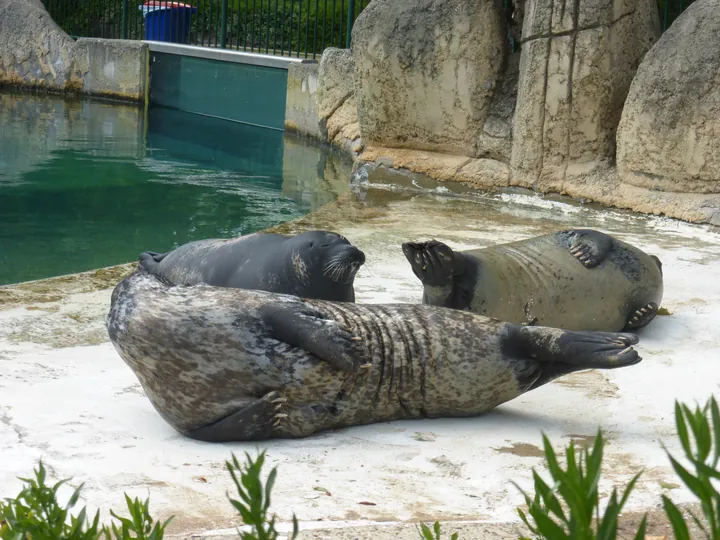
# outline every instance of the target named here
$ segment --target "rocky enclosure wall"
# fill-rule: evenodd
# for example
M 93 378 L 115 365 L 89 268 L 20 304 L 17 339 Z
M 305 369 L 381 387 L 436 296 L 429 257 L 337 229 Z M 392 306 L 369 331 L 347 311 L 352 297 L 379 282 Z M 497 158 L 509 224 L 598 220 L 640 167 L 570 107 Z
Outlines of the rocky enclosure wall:
M 327 49 L 320 62 L 313 114 L 322 138 L 356 154 L 359 161 L 406 169 L 444 180 L 458 180 L 484 189 L 518 185 L 544 192 L 555 192 L 623 208 L 720 225 L 720 40 L 720 11 L 715 0 L 696 0 L 661 37 L 656 0 L 514 0 L 513 35 L 520 40 L 520 53 L 508 51 L 501 3 L 493 0 L 373 0 L 354 23 L 352 50 Z M 523 31 L 516 36 L 519 21 Z
M 140 101 L 144 99 L 146 85 L 147 47 L 142 43 L 124 40 L 79 39 L 75 41 L 59 28 L 49 15 L 40 0 L 0 0 L 0 86 L 11 86 L 104 96 L 133 101 Z

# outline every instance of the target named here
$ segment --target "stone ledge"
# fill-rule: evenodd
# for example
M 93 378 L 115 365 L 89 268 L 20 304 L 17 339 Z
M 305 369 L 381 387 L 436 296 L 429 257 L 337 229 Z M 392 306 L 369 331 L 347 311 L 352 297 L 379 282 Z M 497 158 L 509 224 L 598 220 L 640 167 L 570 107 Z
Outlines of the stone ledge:
M 686 221 L 720 226 L 720 195 L 715 195 L 659 191 L 635 186 L 621 182 L 614 167 L 607 164 L 590 164 L 573 175 L 568 174 L 563 181 L 545 177 L 539 181 L 531 182 L 504 163 L 489 159 L 472 159 L 461 156 L 425 151 L 369 146 L 356 158 L 360 162 L 370 162 L 390 168 L 403 169 L 442 181 L 457 181 L 481 190 L 491 190 L 503 187 L 527 187 L 546 194 L 556 193 L 613 207 L 654 215 L 661 215 Z

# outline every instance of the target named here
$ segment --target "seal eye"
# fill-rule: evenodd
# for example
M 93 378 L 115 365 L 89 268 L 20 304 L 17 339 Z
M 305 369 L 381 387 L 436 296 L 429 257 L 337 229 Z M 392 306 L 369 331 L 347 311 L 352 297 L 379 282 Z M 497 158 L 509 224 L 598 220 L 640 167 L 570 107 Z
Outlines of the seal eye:
M 324 244 L 319 247 L 323 248 L 326 248 L 330 246 L 329 244 Z
M 312 240 L 309 244 L 309 246 L 311 249 L 314 245 L 314 243 Z

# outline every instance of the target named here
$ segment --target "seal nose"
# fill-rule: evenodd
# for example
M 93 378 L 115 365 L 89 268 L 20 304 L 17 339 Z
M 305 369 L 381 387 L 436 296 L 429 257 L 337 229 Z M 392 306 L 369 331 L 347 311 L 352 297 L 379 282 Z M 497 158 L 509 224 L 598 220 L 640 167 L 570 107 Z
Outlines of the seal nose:
M 366 257 L 363 251 L 358 248 L 354 246 L 352 246 L 351 254 L 350 256 L 354 258 L 356 263 L 360 266 L 364 264 L 366 260 Z

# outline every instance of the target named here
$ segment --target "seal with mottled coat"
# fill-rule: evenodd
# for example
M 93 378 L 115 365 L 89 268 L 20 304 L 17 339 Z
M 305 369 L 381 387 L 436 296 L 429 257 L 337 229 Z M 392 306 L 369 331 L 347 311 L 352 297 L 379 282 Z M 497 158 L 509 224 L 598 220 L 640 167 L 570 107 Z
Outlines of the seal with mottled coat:
M 253 289 L 325 300 L 355 302 L 354 280 L 358 270 L 365 262 L 365 254 L 341 235 L 333 232 L 315 230 L 292 236 L 264 233 L 256 233 L 229 239 L 209 239 L 190 242 L 166 253 L 145 252 L 140 255 L 139 264 L 146 270 L 179 285 L 191 285 L 202 283 L 222 287 Z
M 651 322 L 656 315 L 663 296 L 662 264 L 658 258 L 602 232 L 591 230 L 574 229 L 562 231 L 525 240 L 466 251 L 455 251 L 441 242 L 403 243 L 402 249 L 414 272 L 424 286 L 423 303 L 468 311 L 514 323 L 535 324 L 572 330 L 614 331 L 639 329 Z
M 107 322 L 108 333 L 116 350 L 137 376 L 152 405 L 173 428 L 191 438 L 213 442 L 305 437 L 322 430 L 401 419 L 476 416 L 567 373 L 592 368 L 610 369 L 637 364 L 641 359 L 632 347 L 639 340 L 632 334 L 579 332 L 511 324 L 462 311 L 419 304 L 361 304 L 312 300 L 261 291 L 212 287 L 207 285 L 175 286 L 140 269 L 115 286 Z

